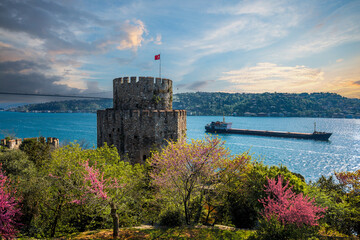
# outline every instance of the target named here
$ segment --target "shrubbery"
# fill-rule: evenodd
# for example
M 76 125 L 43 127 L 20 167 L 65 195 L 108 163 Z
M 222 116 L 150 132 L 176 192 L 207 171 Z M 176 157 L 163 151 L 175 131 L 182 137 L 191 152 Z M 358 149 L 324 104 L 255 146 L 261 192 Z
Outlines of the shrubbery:
M 183 225 L 184 221 L 183 222 L 184 218 L 181 211 L 179 210 L 168 210 L 161 214 L 160 217 L 159 222 L 161 226 L 172 227 L 180 226 Z
M 234 156 L 224 147 L 224 143 L 216 138 L 207 138 L 203 140 L 171 142 L 162 152 L 154 152 L 147 165 L 131 165 L 120 158 L 115 148 L 107 146 L 95 149 L 83 149 L 77 144 L 67 145 L 50 153 L 42 148 L 38 149 L 33 143 L 27 143 L 22 150 L 0 151 L 0 161 L 3 171 L 0 176 L 4 180 L 0 192 L 13 197 L 14 209 L 22 214 L 15 214 L 12 234 L 16 234 L 16 228 L 25 236 L 40 238 L 63 236 L 74 232 L 114 227 L 114 234 L 118 226 L 132 226 L 144 223 L 158 224 L 169 227 L 180 226 L 186 224 L 219 224 L 230 225 L 240 228 L 258 229 L 252 238 L 263 239 L 298 239 L 316 236 L 320 228 L 322 234 L 335 233 L 339 236 L 358 234 L 360 230 L 360 208 L 359 179 L 360 171 L 352 172 L 336 173 L 337 179 L 321 177 L 314 183 L 307 184 L 301 175 L 291 172 L 284 166 L 268 166 L 254 160 L 246 153 Z M 7 234 L 3 231 L 1 237 L 5 238 Z M 17 205 L 19 198 L 22 205 Z M 37 154 L 43 155 L 36 159 Z

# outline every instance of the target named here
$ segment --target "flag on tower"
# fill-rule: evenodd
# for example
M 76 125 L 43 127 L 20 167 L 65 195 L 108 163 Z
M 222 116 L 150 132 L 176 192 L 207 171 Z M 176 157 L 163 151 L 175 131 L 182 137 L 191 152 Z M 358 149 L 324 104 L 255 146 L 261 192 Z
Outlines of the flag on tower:
M 155 56 L 155 60 L 160 60 L 160 54 L 156 55 Z

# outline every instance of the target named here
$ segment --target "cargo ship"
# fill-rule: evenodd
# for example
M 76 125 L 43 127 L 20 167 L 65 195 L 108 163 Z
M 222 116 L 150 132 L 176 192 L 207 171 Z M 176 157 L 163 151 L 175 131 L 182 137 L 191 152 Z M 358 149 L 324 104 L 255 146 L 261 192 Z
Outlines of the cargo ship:
M 236 134 L 251 135 L 262 136 L 277 137 L 290 138 L 309 139 L 325 141 L 329 141 L 328 140 L 332 134 L 333 133 L 321 132 L 316 131 L 316 122 L 314 125 L 314 132 L 312 133 L 285 132 L 275 131 L 254 130 L 242 129 L 236 129 L 232 128 L 232 123 L 230 122 L 225 122 L 225 118 L 222 122 L 219 121 L 210 123 L 205 126 L 205 131 L 211 133 L 225 133 Z

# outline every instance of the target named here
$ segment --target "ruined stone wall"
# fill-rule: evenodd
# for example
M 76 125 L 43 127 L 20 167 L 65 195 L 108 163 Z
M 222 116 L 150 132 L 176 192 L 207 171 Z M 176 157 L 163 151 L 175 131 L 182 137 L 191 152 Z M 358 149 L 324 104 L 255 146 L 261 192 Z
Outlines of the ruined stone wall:
M 4 139 L 1 139 L 1 141 L 0 145 L 4 147 L 6 147 L 10 149 L 19 149 L 19 148 L 23 141 L 27 140 L 31 140 L 33 139 L 40 142 L 49 144 L 52 149 L 55 149 L 59 147 L 59 139 L 57 138 L 48 137 L 45 141 L 45 138 L 43 137 L 35 137 L 33 138 L 15 139 L 8 140 Z
M 119 155 L 127 154 L 133 163 L 143 163 L 146 158 L 150 156 L 150 151 L 164 147 L 168 140 L 176 140 L 186 135 L 186 110 L 172 110 L 172 81 L 168 79 L 163 79 L 148 77 L 122 77 L 113 80 L 114 92 L 114 108 L 97 111 L 97 144 L 100 148 L 105 142 L 109 145 L 113 145 L 118 148 Z

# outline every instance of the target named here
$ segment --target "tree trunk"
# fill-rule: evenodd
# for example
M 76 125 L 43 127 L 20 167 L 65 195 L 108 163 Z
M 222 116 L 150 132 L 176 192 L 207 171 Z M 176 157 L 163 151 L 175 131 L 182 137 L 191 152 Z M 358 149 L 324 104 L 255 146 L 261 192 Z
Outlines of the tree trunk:
M 189 225 L 189 215 L 187 206 L 187 202 L 185 201 L 183 201 L 184 205 L 185 217 L 186 224 Z
M 117 211 L 117 209 L 114 203 L 112 202 L 110 203 L 111 209 L 111 216 L 113 219 L 113 237 L 115 240 L 118 236 L 119 230 L 119 219 L 118 215 L 116 211 Z
M 61 211 L 63 200 L 61 199 L 59 204 L 56 209 L 55 213 L 55 217 L 53 222 L 51 226 L 50 238 L 51 237 L 53 238 L 55 236 L 56 228 L 59 217 L 61 213 Z
M 203 199 L 203 191 L 202 189 L 199 201 L 198 206 L 197 212 L 194 220 L 194 224 L 200 223 L 199 222 L 200 220 L 203 207 L 202 203 Z

